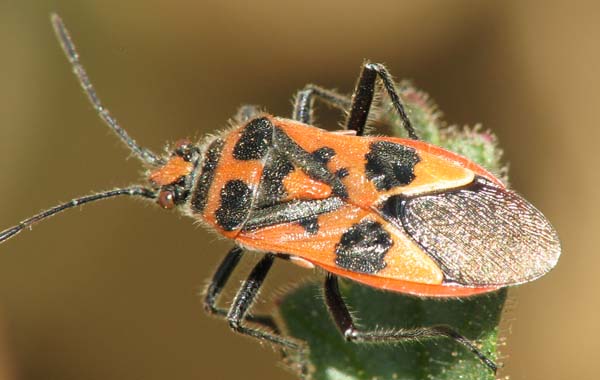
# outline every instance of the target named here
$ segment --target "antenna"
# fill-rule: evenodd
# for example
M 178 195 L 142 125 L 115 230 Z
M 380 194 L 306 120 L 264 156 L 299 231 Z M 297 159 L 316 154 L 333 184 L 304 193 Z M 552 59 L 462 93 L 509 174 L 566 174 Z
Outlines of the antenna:
M 51 22 L 61 46 L 72 66 L 73 71 L 86 94 L 90 102 L 102 120 L 109 126 L 140 160 L 152 166 L 159 166 L 164 164 L 163 160 L 151 151 L 138 145 L 118 123 L 116 119 L 112 117 L 109 111 L 102 104 L 84 68 L 80 62 L 79 57 L 72 39 L 62 20 L 56 13 L 51 13 Z
M 128 188 L 122 188 L 98 193 L 74 199 L 69 202 L 58 205 L 26 219 L 18 224 L 5 230 L 0 233 L 0 244 L 19 233 L 23 230 L 42 220 L 68 209 L 88 203 L 104 199 L 120 196 L 137 196 L 154 199 L 156 198 L 156 194 L 152 190 L 141 187 L 132 187 Z

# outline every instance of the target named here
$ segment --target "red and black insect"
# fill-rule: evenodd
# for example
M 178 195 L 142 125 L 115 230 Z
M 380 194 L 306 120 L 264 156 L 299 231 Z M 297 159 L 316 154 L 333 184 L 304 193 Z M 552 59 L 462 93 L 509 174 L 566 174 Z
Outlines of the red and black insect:
M 560 256 L 560 244 L 555 230 L 541 213 L 485 169 L 458 155 L 419 140 L 404 109 L 389 72 L 381 64 L 365 63 L 353 96 L 347 97 L 311 84 L 297 93 L 292 119 L 271 116 L 248 106 L 240 110 L 234 127 L 199 144 L 181 141 L 169 156 L 162 157 L 136 144 L 103 106 L 90 82 L 68 33 L 59 17 L 53 14 L 52 22 L 62 46 L 86 94 L 101 118 L 148 168 L 149 185 L 117 189 L 79 198 L 40 213 L 0 233 L 0 243 L 37 222 L 71 207 L 98 200 L 120 196 L 133 196 L 151 199 L 166 209 L 176 208 L 236 243 L 218 268 L 206 293 L 205 306 L 208 312 L 225 318 L 235 331 L 291 349 L 301 349 L 303 344 L 280 335 L 271 318 L 248 316 L 248 311 L 275 259 L 282 258 L 305 266 L 322 268 L 327 272 L 324 288 L 326 304 L 338 328 L 347 340 L 359 342 L 392 342 L 410 339 L 445 336 L 456 340 L 474 353 L 493 371 L 497 366 L 463 336 L 448 326 L 432 326 L 393 332 L 362 331 L 355 324 L 338 290 L 338 275 L 380 289 L 431 297 L 464 297 L 534 280 L 551 270 Z M 410 138 L 363 136 L 379 77 Z M 229 310 L 217 308 L 217 299 L 245 250 L 260 252 L 263 256 L 239 290 Z M 316 99 L 343 110 L 349 110 L 345 133 L 330 132 L 311 126 L 313 104 Z M 259 330 L 245 322 L 269 328 Z

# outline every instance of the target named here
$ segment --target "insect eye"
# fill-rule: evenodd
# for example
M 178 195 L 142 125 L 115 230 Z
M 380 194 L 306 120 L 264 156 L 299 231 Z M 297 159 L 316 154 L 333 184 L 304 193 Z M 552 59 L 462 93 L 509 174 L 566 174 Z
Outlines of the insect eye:
M 167 209 L 171 209 L 175 207 L 175 200 L 174 193 L 168 190 L 164 190 L 160 192 L 158 197 L 157 202 L 162 208 Z

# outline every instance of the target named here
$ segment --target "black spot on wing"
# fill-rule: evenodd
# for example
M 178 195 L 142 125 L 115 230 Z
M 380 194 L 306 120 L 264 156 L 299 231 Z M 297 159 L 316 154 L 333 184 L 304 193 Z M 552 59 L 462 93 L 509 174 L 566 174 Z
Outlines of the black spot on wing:
M 294 167 L 292 163 L 277 151 L 272 151 L 272 152 L 264 167 L 259 187 L 257 204 L 256 208 L 261 208 L 274 205 L 279 202 L 287 195 L 283 181 L 294 169 Z
M 312 155 L 315 159 L 323 164 L 327 164 L 336 153 L 335 150 L 329 147 L 322 147 L 312 152 Z
M 217 139 L 211 143 L 207 149 L 202 160 L 202 166 L 200 175 L 197 180 L 196 186 L 194 190 L 191 202 L 192 209 L 196 212 L 201 213 L 205 208 L 208 195 L 221 154 L 224 145 L 224 141 L 220 139 Z
M 226 231 L 231 231 L 240 228 L 250 212 L 252 197 L 252 190 L 244 181 L 238 180 L 229 180 L 221 190 L 220 195 L 220 206 L 215 213 L 216 219 L 219 225 Z
M 336 246 L 336 257 L 335 261 L 336 265 L 344 269 L 355 272 L 373 274 L 385 268 L 386 264 L 384 258 L 393 243 L 390 234 L 384 229 L 380 223 L 367 220 L 354 225 L 343 234 L 341 240 Z
M 299 222 L 300 226 L 302 226 L 308 234 L 315 235 L 319 230 L 318 217 L 314 216 L 300 220 Z
M 255 119 L 249 122 L 244 128 L 239 139 L 234 147 L 233 154 L 234 158 L 240 160 L 253 160 L 262 159 L 266 154 L 272 144 L 273 128 L 273 124 L 265 117 Z
M 392 220 L 397 223 L 402 216 L 405 211 L 404 206 L 405 208 L 406 199 L 403 195 L 395 195 L 391 196 L 383 202 L 379 208 L 382 216 L 383 216 L 388 220 Z
M 367 162 L 365 166 L 365 171 L 367 178 L 373 182 L 379 191 L 386 191 L 398 186 L 404 186 L 410 184 L 415 178 L 414 171 L 414 167 L 420 160 L 414 148 L 386 141 L 378 141 L 371 143 L 369 152 L 365 156 Z
M 328 150 L 323 150 L 317 157 L 305 150 L 292 139 L 280 128 L 275 128 L 274 135 L 274 148 L 289 160 L 299 169 L 313 179 L 322 182 L 331 186 L 333 194 L 342 198 L 348 198 L 347 190 L 344 185 L 336 175 L 328 170 L 326 166 L 322 161 L 329 155 Z

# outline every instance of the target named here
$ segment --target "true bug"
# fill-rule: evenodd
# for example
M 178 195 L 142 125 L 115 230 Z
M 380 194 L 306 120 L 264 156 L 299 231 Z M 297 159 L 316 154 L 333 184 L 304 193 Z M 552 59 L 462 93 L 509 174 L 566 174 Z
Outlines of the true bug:
M 428 337 L 450 337 L 469 349 L 495 372 L 496 365 L 463 336 L 448 326 L 432 326 L 394 332 L 363 331 L 356 327 L 338 289 L 338 275 L 377 288 L 428 297 L 457 297 L 474 295 L 534 280 L 553 269 L 560 255 L 560 245 L 556 232 L 542 214 L 488 171 L 460 156 L 419 140 L 386 68 L 379 64 L 365 63 L 352 98 L 311 84 L 297 93 L 292 119 L 279 118 L 259 112 L 253 107 L 242 107 L 234 127 L 199 144 L 182 140 L 168 156 L 163 157 L 137 145 L 100 102 L 61 19 L 52 14 L 53 27 L 83 89 L 101 118 L 148 168 L 149 185 L 116 189 L 75 199 L 42 212 L 0 233 L 0 243 L 35 223 L 62 211 L 89 202 L 119 196 L 137 196 L 155 201 L 165 209 L 176 208 L 236 242 L 215 272 L 204 298 L 207 312 L 226 318 L 235 331 L 290 349 L 302 349 L 302 344 L 280 335 L 270 317 L 251 317 L 247 313 L 275 259 L 284 258 L 304 265 L 320 267 L 327 272 L 324 289 L 326 304 L 340 332 L 350 341 L 389 342 Z M 408 139 L 363 136 L 379 77 L 408 134 Z M 246 249 L 261 252 L 263 256 L 239 290 L 229 311 L 217 307 L 217 299 Z M 317 99 L 343 110 L 349 110 L 345 133 L 332 133 L 311 126 L 313 101 Z M 261 325 L 267 330 L 250 327 L 245 322 Z

